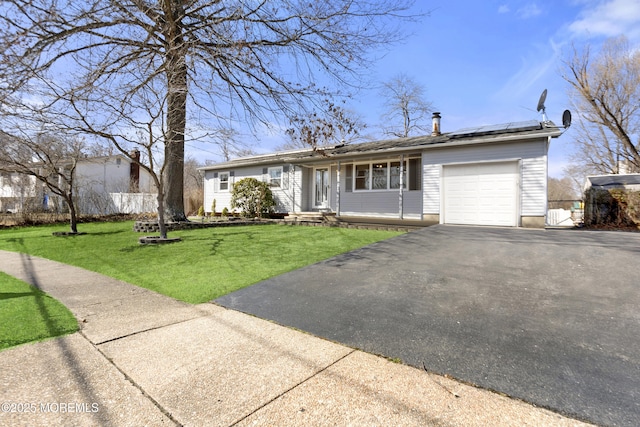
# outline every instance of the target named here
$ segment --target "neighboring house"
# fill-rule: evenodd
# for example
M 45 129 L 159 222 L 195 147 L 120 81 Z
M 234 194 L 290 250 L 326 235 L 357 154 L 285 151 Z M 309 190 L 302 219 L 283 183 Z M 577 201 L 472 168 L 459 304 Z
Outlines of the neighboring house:
M 640 225 L 640 174 L 612 174 L 608 175 L 592 176 L 587 177 L 584 189 L 585 204 L 584 221 L 585 225 L 611 225 L 615 226 L 626 225 Z
M 35 177 L 27 176 L 12 172 L 0 172 L 0 213 L 15 213 L 20 211 L 31 201 L 33 201 L 36 195 L 36 181 Z
M 547 156 L 550 140 L 562 134 L 561 129 L 549 122 L 530 121 L 465 129 L 449 133 L 440 133 L 440 115 L 434 114 L 433 135 L 298 150 L 246 157 L 204 167 L 205 193 L 204 207 L 209 210 L 215 198 L 218 212 L 226 207 L 230 210 L 231 189 L 234 183 L 245 177 L 253 177 L 268 182 L 277 201 L 277 212 L 288 213 L 315 211 L 333 212 L 340 217 L 370 217 L 420 220 L 438 223 L 535 227 L 544 227 L 547 208 Z
M 153 212 L 157 211 L 156 187 L 150 174 L 129 158 L 120 154 L 115 155 L 89 158 L 79 161 L 76 168 L 76 189 L 78 208 L 81 213 L 86 214 L 135 213 Z
M 76 202 L 79 213 L 86 214 L 135 213 L 156 211 L 156 189 L 150 174 L 126 156 L 117 155 L 94 157 L 82 159 L 77 163 L 75 173 L 75 188 Z M 0 210 L 15 212 L 26 210 L 38 211 L 43 210 L 59 210 L 64 208 L 58 197 L 33 177 L 12 173 L 3 173 L 0 183 Z

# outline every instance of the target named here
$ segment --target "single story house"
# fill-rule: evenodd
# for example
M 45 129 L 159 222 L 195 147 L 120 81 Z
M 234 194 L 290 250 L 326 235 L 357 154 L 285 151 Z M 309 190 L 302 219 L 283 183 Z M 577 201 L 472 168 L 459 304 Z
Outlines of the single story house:
M 231 190 L 234 183 L 248 176 L 268 182 L 277 201 L 277 212 L 298 213 L 313 211 L 331 212 L 340 217 L 368 217 L 418 220 L 448 224 L 460 224 L 535 227 L 544 227 L 547 208 L 547 194 L 548 150 L 551 139 L 561 135 L 562 129 L 549 122 L 527 121 L 463 129 L 449 133 L 440 133 L 440 114 L 435 112 L 433 119 L 433 131 L 430 135 L 352 144 L 343 144 L 245 157 L 200 168 L 204 174 L 204 207 L 209 212 L 215 199 L 217 212 L 226 207 L 230 210 Z

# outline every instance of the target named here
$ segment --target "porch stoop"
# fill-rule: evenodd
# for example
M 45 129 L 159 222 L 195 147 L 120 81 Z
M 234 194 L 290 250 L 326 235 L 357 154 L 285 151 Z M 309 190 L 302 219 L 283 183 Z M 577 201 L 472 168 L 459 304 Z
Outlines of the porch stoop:
M 286 216 L 287 221 L 302 222 L 320 222 L 318 223 L 327 222 L 335 222 L 337 221 L 335 213 L 331 212 L 312 211 L 312 212 L 289 213 L 287 217 Z

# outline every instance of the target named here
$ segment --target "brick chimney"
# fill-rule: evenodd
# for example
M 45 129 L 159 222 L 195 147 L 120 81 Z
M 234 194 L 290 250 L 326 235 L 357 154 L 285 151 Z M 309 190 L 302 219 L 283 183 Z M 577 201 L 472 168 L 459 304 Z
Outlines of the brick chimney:
M 440 112 L 434 112 L 432 118 L 432 136 L 437 136 L 441 134 L 441 129 L 440 125 L 441 119 Z
M 140 168 L 140 154 L 139 150 L 132 150 L 130 154 L 132 161 L 130 165 L 130 173 L 129 192 L 134 193 L 139 193 Z

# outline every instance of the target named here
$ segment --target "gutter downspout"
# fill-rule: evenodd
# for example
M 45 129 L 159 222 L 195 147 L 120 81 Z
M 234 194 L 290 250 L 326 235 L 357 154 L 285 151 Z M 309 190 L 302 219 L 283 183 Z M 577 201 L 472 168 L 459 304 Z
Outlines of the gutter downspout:
M 340 196 L 341 190 L 340 186 L 341 176 L 341 162 L 342 161 L 338 160 L 337 165 L 336 186 L 337 186 L 336 193 L 336 217 L 340 217 Z
M 292 183 L 291 187 L 292 191 L 292 198 L 293 212 L 295 215 L 297 206 L 296 205 L 296 166 L 295 164 L 291 164 L 293 178 L 291 179 Z
M 404 154 L 401 154 L 400 159 L 400 175 L 399 180 L 400 178 L 399 193 L 399 219 L 403 220 L 403 215 L 404 211 L 403 206 L 403 196 L 404 188 L 403 190 L 404 182 Z

